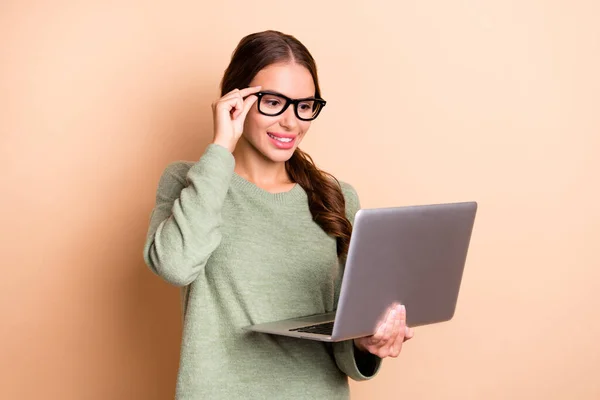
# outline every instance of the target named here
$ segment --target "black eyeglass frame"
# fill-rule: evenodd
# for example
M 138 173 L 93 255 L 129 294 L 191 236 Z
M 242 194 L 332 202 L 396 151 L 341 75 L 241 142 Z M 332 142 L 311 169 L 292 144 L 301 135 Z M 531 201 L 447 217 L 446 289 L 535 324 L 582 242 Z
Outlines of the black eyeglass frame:
M 290 105 L 294 105 L 294 112 L 297 118 L 303 121 L 311 121 L 316 119 L 319 115 L 327 103 L 324 99 L 312 97 L 297 99 L 292 99 L 280 93 L 269 91 L 262 91 L 253 94 L 258 97 L 257 108 L 260 113 L 267 116 L 278 116 L 282 114 L 287 110 Z M 274 114 L 270 113 L 266 113 L 261 110 L 260 104 L 261 100 L 264 95 L 270 95 L 279 97 L 285 100 L 286 102 L 283 107 L 280 111 Z M 299 103 L 307 101 L 313 101 L 321 104 L 316 114 L 311 118 L 304 118 L 299 115 L 298 108 Z

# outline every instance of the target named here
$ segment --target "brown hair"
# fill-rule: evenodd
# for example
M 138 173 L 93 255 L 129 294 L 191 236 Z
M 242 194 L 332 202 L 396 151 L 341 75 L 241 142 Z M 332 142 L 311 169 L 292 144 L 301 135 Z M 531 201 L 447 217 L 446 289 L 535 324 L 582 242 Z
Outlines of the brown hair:
M 221 96 L 237 88 L 241 89 L 247 87 L 259 71 L 272 64 L 283 62 L 294 62 L 307 68 L 311 74 L 315 85 L 315 97 L 321 97 L 316 64 L 312 56 L 306 47 L 294 37 L 277 31 L 270 30 L 262 32 L 254 33 L 242 38 L 233 53 L 230 63 L 225 72 L 221 84 Z M 352 227 L 345 214 L 345 200 L 339 182 L 330 174 L 317 168 L 311 156 L 297 148 L 293 155 L 286 163 L 286 170 L 292 180 L 301 186 L 307 192 L 309 207 L 314 221 L 327 233 L 337 239 L 337 255 L 342 258 L 347 254 Z

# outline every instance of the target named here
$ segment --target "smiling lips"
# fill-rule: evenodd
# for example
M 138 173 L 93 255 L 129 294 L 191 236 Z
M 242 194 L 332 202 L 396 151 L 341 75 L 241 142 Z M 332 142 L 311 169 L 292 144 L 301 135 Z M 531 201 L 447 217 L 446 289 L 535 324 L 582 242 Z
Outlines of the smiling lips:
M 294 147 L 295 142 L 297 135 L 291 134 L 286 134 L 275 132 L 266 132 L 271 141 L 277 148 L 282 149 L 290 149 Z

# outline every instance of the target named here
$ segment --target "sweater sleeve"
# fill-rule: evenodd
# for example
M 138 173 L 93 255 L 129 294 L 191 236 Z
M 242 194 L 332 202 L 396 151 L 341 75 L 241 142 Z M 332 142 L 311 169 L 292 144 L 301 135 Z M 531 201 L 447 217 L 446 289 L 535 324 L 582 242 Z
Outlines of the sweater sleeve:
M 336 362 L 341 371 L 342 371 L 353 380 L 360 381 L 371 379 L 376 376 L 380 368 L 382 362 L 381 358 L 370 353 L 360 351 L 354 344 L 354 339 L 345 341 L 333 343 L 333 351 Z M 355 189 L 349 184 L 344 182 L 340 182 L 346 203 L 346 215 L 352 224 L 354 223 L 354 217 L 356 213 L 360 208 L 360 203 L 358 195 Z M 345 261 L 342 261 L 341 275 L 336 285 L 336 308 L 344 269 Z
M 222 223 L 221 211 L 234 170 L 235 161 L 233 155 L 225 148 L 211 143 L 197 163 L 176 162 L 169 164 L 160 178 L 156 194 L 156 203 L 150 215 L 150 222 L 144 249 L 144 260 L 151 270 L 166 281 L 176 286 L 185 286 L 193 282 L 204 269 L 207 260 L 220 243 L 221 239 L 220 227 Z

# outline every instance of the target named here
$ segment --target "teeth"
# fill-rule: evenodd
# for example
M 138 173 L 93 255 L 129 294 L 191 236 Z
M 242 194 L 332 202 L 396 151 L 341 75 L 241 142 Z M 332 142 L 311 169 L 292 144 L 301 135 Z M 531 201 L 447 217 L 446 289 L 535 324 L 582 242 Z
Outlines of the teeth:
M 292 138 L 280 138 L 275 136 L 268 133 L 269 136 L 274 139 L 284 143 L 288 143 L 292 141 Z

